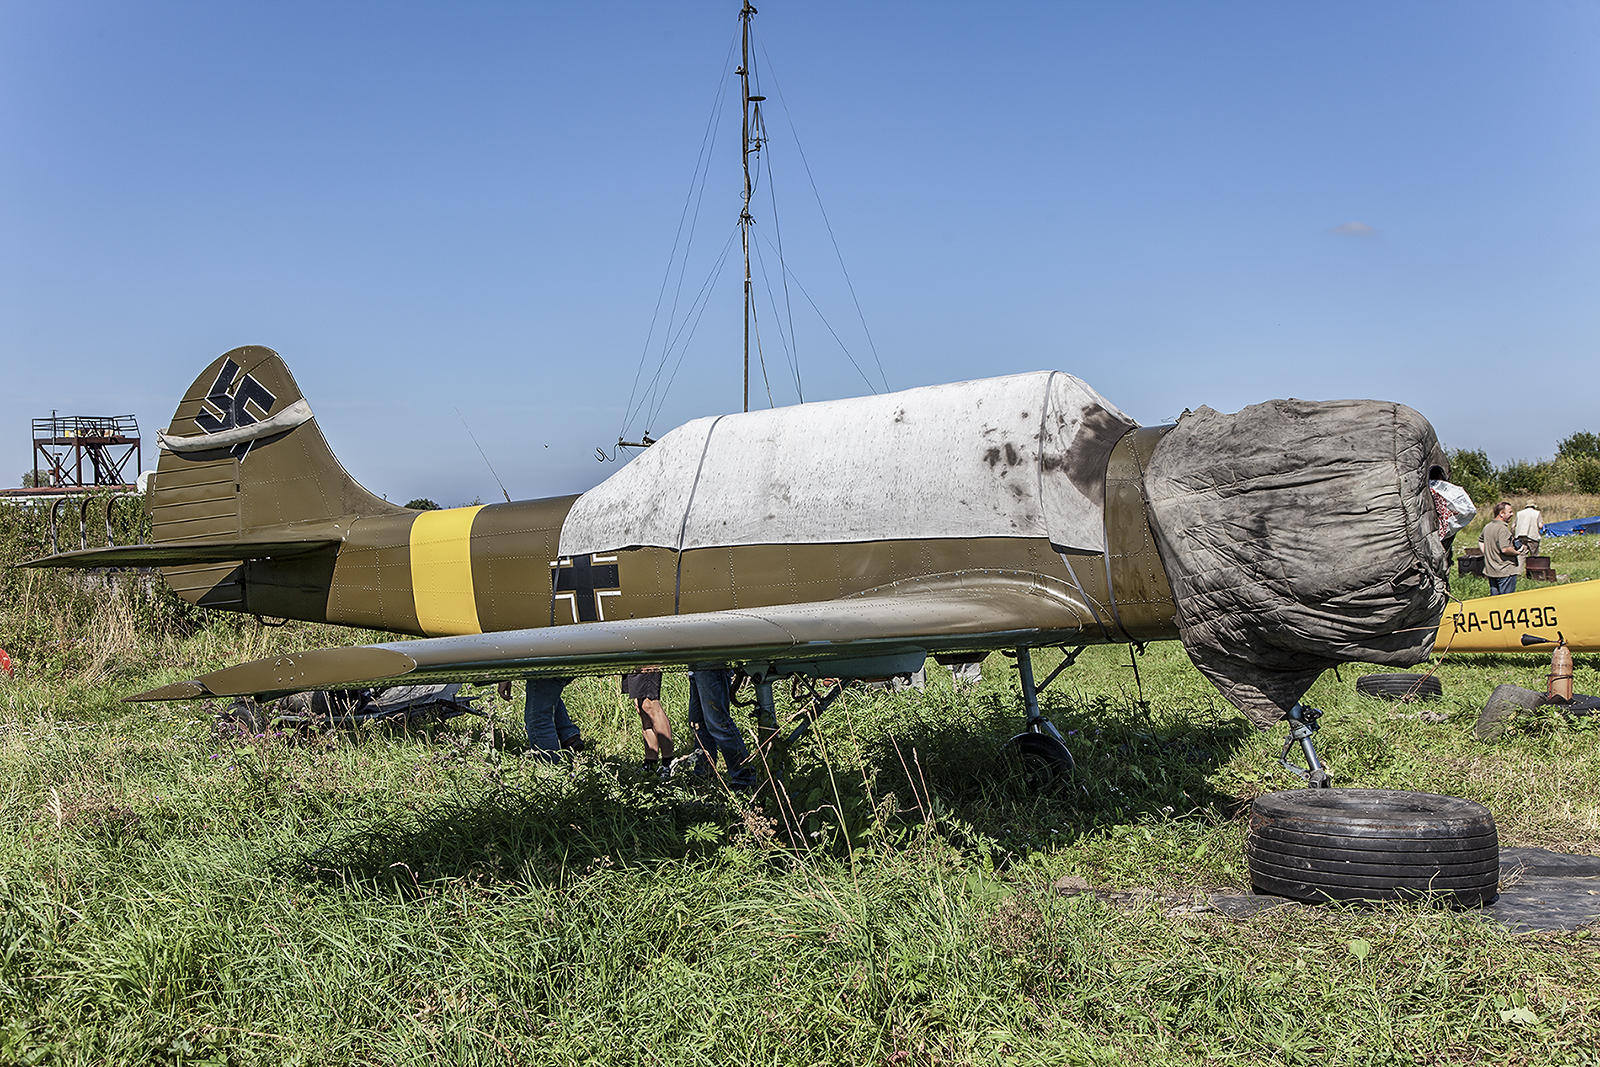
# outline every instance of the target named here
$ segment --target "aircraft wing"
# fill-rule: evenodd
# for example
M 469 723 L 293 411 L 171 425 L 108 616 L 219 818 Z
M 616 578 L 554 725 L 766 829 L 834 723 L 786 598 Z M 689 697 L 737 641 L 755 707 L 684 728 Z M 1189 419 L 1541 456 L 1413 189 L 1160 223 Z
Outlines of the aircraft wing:
M 127 698 L 131 701 L 181 700 L 212 696 L 274 696 L 296 691 L 544 676 L 617 673 L 649 665 L 675 666 L 766 663 L 779 673 L 797 672 L 830 677 L 871 677 L 916 670 L 930 651 L 983 651 L 1014 646 L 1078 643 L 1090 629 L 1099 637 L 1093 614 L 1070 588 L 1040 576 L 998 571 L 969 571 L 902 582 L 839 600 L 640 619 L 586 623 L 472 635 L 401 641 L 366 647 L 323 649 L 253 661 Z

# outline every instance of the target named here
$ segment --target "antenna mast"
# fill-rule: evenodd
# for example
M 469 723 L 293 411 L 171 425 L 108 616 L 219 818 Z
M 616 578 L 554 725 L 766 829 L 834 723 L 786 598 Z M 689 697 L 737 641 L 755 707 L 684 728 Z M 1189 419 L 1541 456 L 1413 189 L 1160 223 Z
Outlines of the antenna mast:
M 750 231 L 753 221 L 749 208 L 752 192 L 750 169 L 750 155 L 760 153 L 764 140 L 764 124 L 759 105 L 766 97 L 750 94 L 750 42 L 751 20 L 758 10 L 745 0 L 740 15 L 742 34 L 741 64 L 737 72 L 741 79 L 743 106 L 742 156 L 744 184 L 740 223 L 744 260 L 744 335 L 743 348 L 744 410 L 749 411 L 749 361 L 752 307 L 752 281 L 750 251 Z

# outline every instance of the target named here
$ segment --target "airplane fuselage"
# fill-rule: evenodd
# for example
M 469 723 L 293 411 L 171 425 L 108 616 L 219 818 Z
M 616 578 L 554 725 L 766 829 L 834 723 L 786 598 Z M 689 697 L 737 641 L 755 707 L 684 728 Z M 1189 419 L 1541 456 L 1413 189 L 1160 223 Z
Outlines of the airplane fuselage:
M 1037 576 L 1080 592 L 1098 618 L 1077 640 L 1087 642 L 1177 638 L 1176 609 L 1144 511 L 1139 472 L 1164 429 L 1131 430 L 1113 452 L 1106 483 L 1107 553 L 1062 554 L 1044 538 L 990 537 L 805 544 L 747 545 L 679 551 L 648 547 L 572 557 L 559 555 L 560 528 L 577 496 L 429 511 L 345 517 L 325 526 L 339 530 L 340 545 L 287 558 L 164 568 L 177 593 L 203 606 L 427 636 L 447 636 L 835 600 L 908 580 L 975 571 Z M 153 508 L 157 529 L 169 529 L 186 521 L 187 499 Z

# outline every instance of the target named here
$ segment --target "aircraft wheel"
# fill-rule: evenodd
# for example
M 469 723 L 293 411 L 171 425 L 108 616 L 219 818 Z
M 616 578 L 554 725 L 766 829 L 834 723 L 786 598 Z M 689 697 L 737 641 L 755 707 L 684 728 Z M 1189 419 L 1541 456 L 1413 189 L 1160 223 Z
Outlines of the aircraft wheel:
M 270 727 L 271 717 L 268 709 L 249 697 L 238 697 L 233 700 L 228 709 L 215 715 L 213 726 L 215 734 L 229 737 L 259 735 L 266 732 Z
M 1033 792 L 1049 791 L 1070 777 L 1076 765 L 1069 750 L 1059 741 L 1045 734 L 1023 733 L 1012 738 L 1009 747 L 1016 752 L 1020 760 L 1024 779 Z
M 1255 891 L 1310 902 L 1427 900 L 1457 908 L 1487 905 L 1497 898 L 1499 865 L 1497 832 L 1491 812 L 1475 802 L 1430 793 L 1372 789 L 1289 790 L 1260 797 L 1253 801 L 1246 855 Z
M 1431 701 L 1442 699 L 1442 685 L 1437 676 L 1413 673 L 1383 673 L 1363 675 L 1357 679 L 1356 688 L 1358 693 L 1383 699 L 1398 701 Z

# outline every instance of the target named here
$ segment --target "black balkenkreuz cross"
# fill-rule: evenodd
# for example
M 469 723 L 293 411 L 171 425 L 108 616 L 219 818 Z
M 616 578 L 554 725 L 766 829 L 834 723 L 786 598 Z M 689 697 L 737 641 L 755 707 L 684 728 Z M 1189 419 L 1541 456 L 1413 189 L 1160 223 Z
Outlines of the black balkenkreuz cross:
M 553 592 L 552 613 L 556 601 L 566 601 L 571 608 L 573 622 L 604 621 L 603 598 L 621 595 L 617 556 L 580 555 L 572 557 L 564 557 L 551 563 Z

